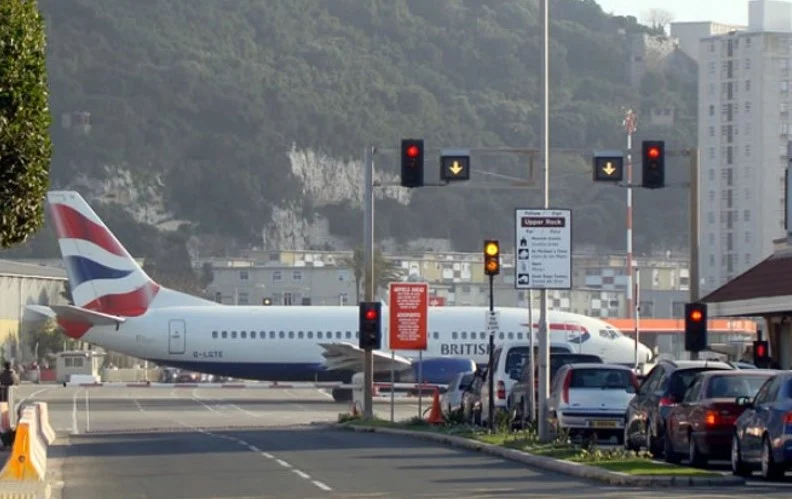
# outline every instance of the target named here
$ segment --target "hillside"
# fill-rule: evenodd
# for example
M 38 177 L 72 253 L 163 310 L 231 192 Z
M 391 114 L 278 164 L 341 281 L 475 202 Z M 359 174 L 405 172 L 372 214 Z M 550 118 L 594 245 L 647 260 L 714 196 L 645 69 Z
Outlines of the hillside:
M 39 0 L 48 26 L 51 105 L 54 116 L 52 182 L 56 188 L 74 187 L 105 200 L 122 202 L 127 214 L 111 209 L 120 237 L 126 240 L 141 232 L 137 222 L 175 228 L 203 255 L 251 245 L 277 247 L 353 247 L 360 238 L 360 159 L 365 143 L 395 148 L 403 137 L 424 137 L 428 147 L 537 147 L 540 133 L 540 35 L 535 0 L 461 0 L 438 2 L 419 0 L 241 0 L 194 2 L 120 0 Z M 695 136 L 696 84 L 688 67 L 648 75 L 639 90 L 627 85 L 627 34 L 648 31 L 632 18 L 611 18 L 592 0 L 556 0 L 552 12 L 552 147 L 602 149 L 624 147 L 623 106 L 631 106 L 645 117 L 652 106 L 674 106 L 677 115 L 673 129 L 639 126 L 638 140 L 647 135 L 668 140 L 668 148 L 690 147 Z M 541 206 L 542 190 L 445 189 L 427 188 L 412 192 L 394 187 L 380 193 L 376 214 L 376 237 L 401 244 L 419 237 L 450 238 L 456 250 L 477 251 L 484 237 L 513 240 L 513 208 Z M 620 250 L 624 247 L 624 190 L 592 184 L 589 155 L 554 155 L 551 167 L 553 204 L 575 209 L 575 242 Z M 687 243 L 687 193 L 683 187 L 636 193 L 636 251 L 677 247 Z M 474 157 L 476 169 L 524 177 L 528 158 L 505 154 Z M 49 256 L 56 250 L 49 229 L 14 254 Z M 397 157 L 392 152 L 377 155 L 377 167 L 386 181 L 397 172 Z M 671 181 L 686 178 L 685 163 L 671 162 Z M 429 156 L 427 172 L 436 172 L 436 156 Z M 488 179 L 475 171 L 472 184 Z

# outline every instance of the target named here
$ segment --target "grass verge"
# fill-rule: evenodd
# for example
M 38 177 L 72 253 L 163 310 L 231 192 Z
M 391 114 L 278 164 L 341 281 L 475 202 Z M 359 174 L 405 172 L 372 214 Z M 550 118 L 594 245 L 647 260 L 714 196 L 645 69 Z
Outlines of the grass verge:
M 705 476 L 714 477 L 720 474 L 704 470 L 654 461 L 650 457 L 646 452 L 631 452 L 620 448 L 603 450 L 597 447 L 595 443 L 573 443 L 567 435 L 559 435 L 552 442 L 544 443 L 539 441 L 534 429 L 513 432 L 502 430 L 490 434 L 487 430 L 467 425 L 449 423 L 442 425 L 431 425 L 419 418 L 401 422 L 392 422 L 378 419 L 366 420 L 348 416 L 339 418 L 339 422 L 357 426 L 393 428 L 447 434 L 472 439 L 486 443 L 519 450 L 535 455 L 585 464 L 616 472 L 639 476 Z

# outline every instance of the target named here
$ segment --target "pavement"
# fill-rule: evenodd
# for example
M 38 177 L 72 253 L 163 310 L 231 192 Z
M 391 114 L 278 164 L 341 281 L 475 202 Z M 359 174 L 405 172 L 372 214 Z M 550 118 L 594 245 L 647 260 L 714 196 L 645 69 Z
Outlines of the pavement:
M 792 492 L 792 482 L 768 485 L 758 479 L 747 486 L 718 489 L 638 489 L 609 486 L 596 482 L 537 470 L 499 458 L 400 436 L 340 431 L 320 423 L 336 421 L 338 413 L 348 412 L 348 405 L 334 403 L 327 393 L 316 390 L 67 387 L 21 386 L 19 396 L 49 402 L 52 424 L 59 436 L 50 452 L 50 478 L 55 486 L 53 496 L 70 499 L 183 498 L 422 498 L 507 498 L 516 496 L 538 498 L 682 498 L 694 495 L 699 499 L 742 497 L 788 498 Z M 403 402 L 396 405 L 396 417 L 401 420 L 417 413 L 417 406 Z M 388 404 L 378 403 L 375 410 L 382 417 L 389 416 Z

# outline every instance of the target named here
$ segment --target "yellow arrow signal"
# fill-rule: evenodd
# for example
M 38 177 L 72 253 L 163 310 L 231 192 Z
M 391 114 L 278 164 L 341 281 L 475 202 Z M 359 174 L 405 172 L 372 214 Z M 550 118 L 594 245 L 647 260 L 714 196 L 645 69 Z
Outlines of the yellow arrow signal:
M 462 165 L 457 161 L 453 161 L 453 162 L 449 168 L 450 171 L 455 175 L 457 175 L 464 169 Z
M 613 166 L 612 162 L 608 161 L 603 168 L 603 172 L 607 175 L 611 175 L 617 170 Z

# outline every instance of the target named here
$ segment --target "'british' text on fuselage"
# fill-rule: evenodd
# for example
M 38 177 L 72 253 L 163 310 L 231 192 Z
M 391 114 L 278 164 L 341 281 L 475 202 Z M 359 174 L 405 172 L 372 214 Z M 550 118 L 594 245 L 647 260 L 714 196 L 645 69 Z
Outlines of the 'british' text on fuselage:
M 442 343 L 440 346 L 440 354 L 443 356 L 474 356 L 487 355 L 489 352 L 488 343 L 470 343 L 454 344 Z

